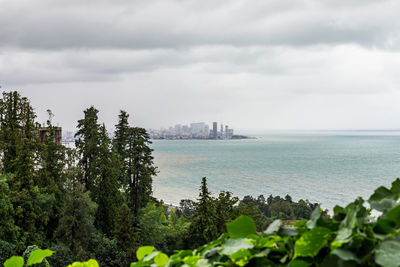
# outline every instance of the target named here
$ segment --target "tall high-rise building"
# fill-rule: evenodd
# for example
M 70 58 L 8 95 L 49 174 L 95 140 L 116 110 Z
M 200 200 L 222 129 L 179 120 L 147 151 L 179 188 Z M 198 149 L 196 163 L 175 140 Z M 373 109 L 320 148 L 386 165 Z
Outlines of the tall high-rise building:
M 223 134 L 223 125 L 221 122 L 220 131 L 220 138 L 222 139 L 224 135 Z
M 228 125 L 225 125 L 225 136 L 223 137 L 228 138 L 228 129 L 229 129 Z
M 212 138 L 217 139 L 218 135 L 217 122 L 213 122 L 213 129 L 212 134 L 213 132 L 212 137 Z

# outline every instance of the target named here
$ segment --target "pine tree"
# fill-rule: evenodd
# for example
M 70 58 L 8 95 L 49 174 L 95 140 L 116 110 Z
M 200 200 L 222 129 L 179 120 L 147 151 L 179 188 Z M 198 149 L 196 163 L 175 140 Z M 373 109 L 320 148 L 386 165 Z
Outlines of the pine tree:
M 121 172 L 120 174 L 119 181 L 122 187 L 126 188 L 128 184 L 128 177 L 127 173 L 128 167 L 128 153 L 127 149 L 129 137 L 129 132 L 130 128 L 128 120 L 129 114 L 125 111 L 121 110 L 119 116 L 119 121 L 117 125 L 115 125 L 116 131 L 115 129 L 114 138 L 112 142 L 113 146 L 113 151 L 117 153 L 120 157 L 120 168 Z
M 216 225 L 220 234 L 226 232 L 226 223 L 231 221 L 235 219 L 239 215 L 235 207 L 236 203 L 240 200 L 236 197 L 232 197 L 232 194 L 229 192 L 221 192 L 218 197 L 215 201 L 216 211 L 216 221 L 215 225 Z
M 1 118 L 0 141 L 3 154 L 3 169 L 5 173 L 12 173 L 11 177 L 8 181 L 11 190 L 10 199 L 14 208 L 14 218 L 15 225 L 19 228 L 21 233 L 17 247 L 18 252 L 23 250 L 27 244 L 41 244 L 41 231 L 47 219 L 40 208 L 39 203 L 41 197 L 35 170 L 35 164 L 38 154 L 38 143 L 37 138 L 38 126 L 35 122 L 36 115 L 27 98 L 21 97 L 19 93 L 15 92 L 3 93 L 3 97 L 0 101 Z
M 152 176 L 156 175 L 156 168 L 153 162 L 152 149 L 148 146 L 151 144 L 150 137 L 144 128 L 133 127 L 129 129 L 127 152 L 128 168 L 127 173 L 129 186 L 128 190 L 131 208 L 135 217 L 137 216 L 139 209 L 145 207 L 148 201 L 151 200 L 152 190 Z
M 94 217 L 96 210 L 96 204 L 90 199 L 89 192 L 85 191 L 84 186 L 75 180 L 70 180 L 67 186 L 67 191 L 64 205 L 58 227 L 55 234 L 56 238 L 67 246 L 72 252 L 74 256 L 83 259 L 88 257 L 87 253 L 90 242 L 95 232 L 95 229 L 93 225 L 94 221 Z
M 206 177 L 203 177 L 198 200 L 196 204 L 196 212 L 194 215 L 194 219 L 189 229 L 188 235 L 186 240 L 188 247 L 196 247 L 202 244 L 205 244 L 218 237 L 218 230 L 216 224 L 216 212 L 214 204 L 214 200 L 211 196 L 210 192 L 208 191 Z
M 96 198 L 98 206 L 95 223 L 96 227 L 109 237 L 110 237 L 114 229 L 115 215 L 118 207 L 121 203 L 121 198 L 119 188 L 118 179 L 120 172 L 117 163 L 117 158 L 115 153 L 111 152 L 110 147 L 110 140 L 107 134 L 104 123 L 100 130 L 100 152 L 101 156 L 99 160 L 100 175 L 99 180 L 99 188 L 96 192 Z
M 132 260 L 135 258 L 135 252 L 138 246 L 138 236 L 133 226 L 134 220 L 131 211 L 127 205 L 124 202 L 118 209 L 116 215 L 115 223 L 115 227 L 113 235 L 117 241 L 119 246 L 124 251 L 125 251 L 129 259 Z
M 19 233 L 19 229 L 15 226 L 13 217 L 14 211 L 13 205 L 10 200 L 10 190 L 7 181 L 7 177 L 0 177 L 0 235 L 0 240 L 6 241 L 12 243 L 16 243 Z
M 75 144 L 77 150 L 80 155 L 80 159 L 78 164 L 82 171 L 82 175 L 80 178 L 80 182 L 85 186 L 86 190 L 91 191 L 98 184 L 99 168 L 99 164 L 100 152 L 99 148 L 100 140 L 100 126 L 98 123 L 98 110 L 92 106 L 84 111 L 84 118 L 78 121 L 78 130 L 74 137 L 78 137 L 78 138 Z

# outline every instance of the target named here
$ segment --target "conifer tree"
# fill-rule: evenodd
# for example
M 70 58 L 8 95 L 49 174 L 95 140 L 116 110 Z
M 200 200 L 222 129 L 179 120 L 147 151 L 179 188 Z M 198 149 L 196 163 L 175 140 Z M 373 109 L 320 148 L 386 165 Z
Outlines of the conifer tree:
M 128 178 L 128 183 L 129 203 L 133 211 L 134 216 L 136 217 L 140 208 L 145 207 L 148 201 L 151 200 L 152 190 L 152 176 L 156 175 L 156 168 L 153 162 L 152 149 L 148 146 L 151 144 L 150 137 L 144 128 L 132 127 L 129 130 L 127 152 L 128 168 L 127 172 Z
M 119 247 L 124 251 L 125 251 L 129 259 L 135 259 L 135 252 L 138 246 L 138 236 L 133 226 L 134 220 L 131 211 L 127 205 L 124 202 L 118 209 L 116 214 L 115 225 L 113 234 L 118 243 Z
M 41 230 L 46 219 L 39 205 L 41 196 L 35 171 L 35 163 L 37 159 L 38 151 L 38 147 L 37 136 L 38 126 L 35 122 L 36 115 L 27 98 L 23 97 L 17 92 L 13 92 L 3 93 L 3 97 L 0 101 L 0 118 L 1 122 L 0 135 L 0 142 L 3 153 L 3 172 L 12 174 L 8 182 L 11 190 L 10 199 L 14 208 L 14 218 L 15 226 L 19 228 L 21 233 L 17 247 L 17 251 L 22 251 L 26 245 L 35 243 L 41 244 Z
M 0 240 L 6 241 L 12 243 L 16 243 L 19 234 L 18 227 L 15 226 L 13 217 L 14 211 L 13 205 L 10 200 L 10 190 L 7 181 L 7 177 L 0 177 Z
M 118 179 L 120 171 L 118 167 L 116 154 L 110 151 L 110 140 L 107 134 L 104 123 L 100 130 L 100 152 L 101 156 L 99 160 L 100 177 L 99 178 L 99 189 L 95 191 L 98 208 L 96 214 L 96 219 L 95 223 L 96 227 L 109 237 L 112 235 L 114 228 L 115 215 L 118 207 L 121 203 L 122 197 L 121 199 L 119 188 Z
M 75 180 L 70 180 L 67 186 L 67 190 L 66 197 L 58 227 L 55 234 L 55 237 L 69 248 L 73 254 L 75 258 L 84 259 L 88 257 L 87 253 L 90 242 L 94 234 L 95 230 L 93 225 L 94 221 L 94 217 L 96 210 L 96 204 L 90 199 L 89 192 L 85 191 L 84 186 Z
M 82 173 L 80 178 L 80 182 L 85 186 L 86 190 L 92 190 L 96 186 L 98 182 L 99 170 L 98 165 L 99 167 L 100 149 L 99 151 L 100 137 L 100 126 L 98 123 L 98 110 L 92 106 L 84 111 L 84 118 L 78 121 L 78 130 L 74 137 L 79 137 L 75 143 L 77 151 L 80 155 L 80 159 L 78 165 L 82 169 Z
M 119 181 L 122 187 L 126 189 L 128 182 L 128 176 L 127 172 L 128 168 L 128 150 L 127 150 L 129 135 L 130 126 L 128 121 L 129 115 L 126 111 L 121 110 L 119 116 L 119 121 L 117 125 L 115 125 L 116 131 L 115 129 L 114 138 L 112 142 L 113 146 L 113 151 L 119 155 L 120 163 L 120 167 L 121 173 L 120 171 Z
M 41 168 L 39 171 L 39 183 L 43 193 L 47 194 L 47 198 L 52 202 L 46 202 L 47 209 L 49 213 L 49 220 L 47 223 L 45 230 L 47 239 L 52 240 L 55 229 L 56 230 L 61 212 L 65 193 L 64 185 L 66 177 L 63 171 L 65 164 L 65 150 L 63 146 L 57 143 L 56 128 L 52 125 L 51 120 L 53 115 L 50 110 L 48 110 L 49 118 L 47 122 L 47 129 L 45 138 L 40 150 L 40 162 Z
M 194 216 L 194 219 L 189 229 L 187 239 L 187 245 L 190 247 L 195 247 L 209 242 L 217 237 L 218 237 L 218 230 L 216 224 L 216 212 L 214 204 L 214 200 L 208 190 L 207 185 L 206 177 L 203 177 L 198 200 L 196 204 L 196 212 Z

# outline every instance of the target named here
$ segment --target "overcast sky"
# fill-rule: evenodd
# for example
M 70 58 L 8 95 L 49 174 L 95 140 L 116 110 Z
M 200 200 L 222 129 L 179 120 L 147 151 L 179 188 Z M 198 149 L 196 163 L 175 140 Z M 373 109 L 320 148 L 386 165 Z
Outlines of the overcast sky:
M 20 0 L 0 0 L 0 84 L 3 90 L 17 90 L 31 99 L 41 121 L 45 120 L 46 109 L 50 108 L 55 115 L 55 121 L 67 129 L 74 129 L 85 108 L 93 105 L 100 110 L 100 118 L 110 129 L 116 123 L 119 110 L 125 108 L 131 115 L 131 123 L 146 128 L 166 127 L 178 123 L 223 121 L 234 128 L 259 129 L 400 129 L 400 0 L 378 0 L 261 0 L 216 1 L 212 0 L 85 0 Z

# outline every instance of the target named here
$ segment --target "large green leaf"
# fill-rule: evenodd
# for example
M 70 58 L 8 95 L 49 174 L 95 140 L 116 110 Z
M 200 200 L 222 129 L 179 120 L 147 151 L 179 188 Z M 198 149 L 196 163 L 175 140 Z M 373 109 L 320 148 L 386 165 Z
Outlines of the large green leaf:
M 163 253 L 159 253 L 159 254 L 155 256 L 154 261 L 155 264 L 157 264 L 157 266 L 161 267 L 165 266 L 165 264 L 169 261 L 169 257 L 165 254 Z
M 282 224 L 282 221 L 280 220 L 276 220 L 272 222 L 264 232 L 265 234 L 270 235 L 275 233 L 278 232 Z
M 392 192 L 393 193 L 399 196 L 400 194 L 400 178 L 397 178 L 392 184 L 391 190 Z
M 391 199 L 388 199 L 387 198 L 377 201 L 369 201 L 371 208 L 380 211 L 385 212 L 390 209 L 394 207 L 397 204 L 395 200 Z
M 23 267 L 24 263 L 24 261 L 23 257 L 18 256 L 14 256 L 10 258 L 4 262 L 4 267 Z
M 224 255 L 229 255 L 233 254 L 238 251 L 242 249 L 250 249 L 254 247 L 254 245 L 251 239 L 244 238 L 241 238 L 237 239 L 230 239 L 225 242 L 222 246 L 221 252 L 220 253 Z
M 231 222 L 226 224 L 229 235 L 233 238 L 244 238 L 250 236 L 248 235 L 256 234 L 256 226 L 252 218 L 249 217 L 245 215 L 242 215 L 238 217 L 238 218 Z
M 310 229 L 313 229 L 317 224 L 317 222 L 321 215 L 321 211 L 320 206 L 317 206 L 312 213 L 310 219 L 307 223 L 307 227 Z
M 374 223 L 373 231 L 378 234 L 383 234 L 385 235 L 393 231 L 393 230 L 396 225 L 396 223 L 390 220 L 379 218 L 375 224 Z
M 155 248 L 152 246 L 143 246 L 141 247 L 137 250 L 136 255 L 139 261 L 141 260 L 147 255 L 151 254 L 154 250 Z
M 386 215 L 386 219 L 391 221 L 395 223 L 397 228 L 398 227 L 400 226 L 400 205 L 397 206 L 388 211 Z
M 72 264 L 67 266 L 70 267 L 99 267 L 99 265 L 96 260 L 90 259 L 92 260 L 90 260 L 86 262 L 75 262 Z
M 316 227 L 302 235 L 295 243 L 295 253 L 294 257 L 312 257 L 316 256 L 321 249 L 326 245 L 329 239 L 331 231 L 329 229 L 321 227 Z
M 252 256 L 252 253 L 247 249 L 240 249 L 240 250 L 234 253 L 229 256 L 232 261 L 237 265 L 240 266 L 244 266 L 248 263 Z
M 376 251 L 375 261 L 382 266 L 389 267 L 396 267 L 400 266 L 400 241 L 396 240 L 389 240 L 382 242 L 382 243 Z
M 345 261 L 354 261 L 359 263 L 360 261 L 355 255 L 354 253 L 348 250 L 343 249 L 339 248 L 335 248 L 332 253 L 340 258 Z
M 370 195 L 369 202 L 374 201 L 379 201 L 385 198 L 389 198 L 392 197 L 393 194 L 392 191 L 383 186 L 382 186 L 378 188 L 377 188 L 371 196 Z
M 44 258 L 51 256 L 51 255 L 55 252 L 47 249 L 45 250 L 40 249 L 39 249 L 32 251 L 32 252 L 29 257 L 27 262 L 27 266 L 30 266 L 34 264 L 38 264 L 42 262 Z

